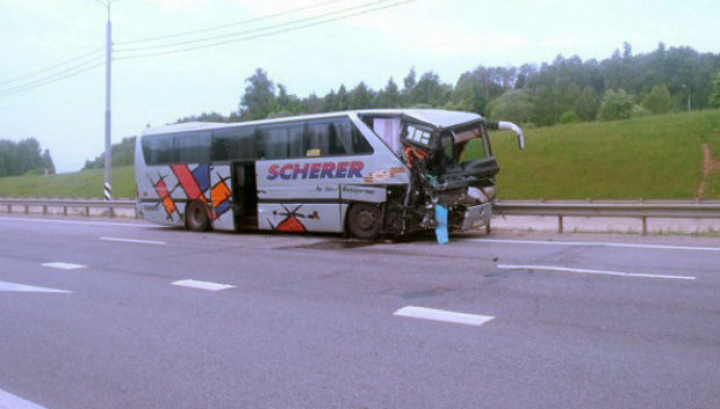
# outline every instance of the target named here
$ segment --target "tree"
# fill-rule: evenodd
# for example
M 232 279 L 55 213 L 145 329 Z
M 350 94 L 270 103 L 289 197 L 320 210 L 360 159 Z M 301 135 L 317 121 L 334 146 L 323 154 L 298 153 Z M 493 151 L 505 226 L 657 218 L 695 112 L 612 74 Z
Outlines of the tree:
M 350 105 L 349 96 L 346 87 L 342 83 L 338 90 L 336 98 L 336 104 L 337 110 L 342 111 L 348 110 Z
M 349 109 L 363 109 L 372 108 L 374 105 L 375 95 L 374 91 L 369 88 L 364 82 L 360 82 L 351 91 L 349 95 Z
M 403 106 L 409 106 L 413 104 L 412 97 L 411 95 L 417 83 L 415 67 L 412 67 L 409 73 L 404 77 L 403 82 L 404 87 L 401 94 L 403 99 Z
M 595 120 L 597 117 L 598 111 L 600 104 L 599 98 L 593 88 L 586 86 L 581 93 L 575 103 L 575 110 L 580 120 L 587 121 Z
M 713 89 L 710 101 L 710 106 L 714 108 L 720 108 L 720 72 L 718 72 L 715 76 L 713 85 L 712 89 Z
M 579 118 L 577 114 L 573 111 L 566 111 L 560 116 L 559 120 L 559 124 L 568 124 L 577 122 Z
M 401 96 L 397 85 L 391 76 L 384 89 L 383 89 L 378 93 L 376 101 L 376 106 L 379 108 L 397 108 L 401 106 Z
M 243 120 L 253 120 L 266 118 L 275 109 L 275 88 L 274 84 L 268 77 L 266 72 L 260 68 L 256 68 L 256 73 L 246 79 L 247 85 L 243 96 L 242 96 L 239 108 L 240 115 Z
M 306 113 L 314 114 L 315 113 L 319 113 L 323 111 L 323 101 L 313 92 L 307 98 L 302 100 L 302 111 Z
M 422 75 L 420 79 L 410 93 L 413 106 L 421 105 L 425 105 L 433 107 L 440 107 L 446 104 L 452 91 L 452 88 L 446 84 L 441 83 L 438 75 L 432 71 L 428 71 Z
M 446 106 L 448 109 L 479 113 L 480 115 L 485 114 L 487 102 L 480 86 L 471 73 L 464 73 L 458 81 L 450 97 L 450 101 Z
M 633 108 L 635 104 L 632 96 L 627 93 L 624 89 L 619 89 L 617 92 L 611 89 L 605 93 L 602 101 L 599 114 L 599 119 L 607 121 L 609 120 L 628 119 L 632 116 Z
M 30 172 L 42 174 L 46 169 L 54 173 L 54 167 L 50 153 L 48 149 L 41 150 L 39 142 L 34 138 L 28 138 L 16 142 L 9 140 L 0 140 L 0 176 L 16 176 L 25 174 Z
M 276 113 L 281 112 L 285 116 L 299 114 L 302 110 L 302 104 L 298 97 L 287 92 L 287 87 L 282 84 L 278 84 L 278 94 L 275 100 L 275 106 L 273 110 Z
M 50 150 L 46 148 L 43 152 L 42 157 L 42 161 L 43 169 L 47 171 L 47 172 L 51 174 L 55 174 L 55 167 L 49 151 Z
M 672 97 L 667 87 L 663 85 L 658 85 L 653 88 L 651 92 L 644 97 L 642 103 L 642 107 L 653 114 L 662 114 L 672 111 L 673 103 Z
M 118 143 L 112 144 L 112 167 L 130 166 L 134 165 L 134 160 L 136 137 L 134 136 L 124 138 Z M 97 169 L 104 168 L 105 157 L 104 153 L 102 153 L 92 160 L 86 160 L 83 170 L 90 169 Z M 210 114 L 203 113 L 200 117 Z M 219 123 L 223 121 L 215 121 Z
M 490 102 L 489 107 L 489 116 L 496 120 L 505 120 L 514 122 L 520 124 L 529 122 L 534 108 L 530 96 L 526 90 L 513 90 L 505 93 Z
M 334 112 L 340 110 L 338 107 L 337 95 L 333 89 L 323 98 L 323 112 Z

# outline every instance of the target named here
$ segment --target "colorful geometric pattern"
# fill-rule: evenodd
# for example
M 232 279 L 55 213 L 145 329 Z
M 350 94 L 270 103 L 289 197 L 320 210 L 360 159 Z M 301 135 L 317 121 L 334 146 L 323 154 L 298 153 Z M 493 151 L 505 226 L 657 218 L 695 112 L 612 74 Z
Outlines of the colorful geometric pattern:
M 299 213 L 298 212 L 303 205 L 299 205 L 292 210 L 290 210 L 284 205 L 280 205 L 285 209 L 286 213 L 280 213 L 280 215 L 286 217 L 281 222 L 274 226 L 272 224 L 268 218 L 268 223 L 273 230 L 277 231 L 293 233 L 302 233 L 307 231 L 306 226 L 299 220 L 302 218 L 314 219 L 319 220 L 319 216 L 317 212 L 313 212 L 310 216 Z
M 191 170 L 187 164 L 174 164 L 169 167 L 179 182 L 170 191 L 165 180 L 167 177 L 158 173 L 158 178 L 156 182 L 148 175 L 158 195 L 159 201 L 158 205 L 162 204 L 167 214 L 168 219 L 172 220 L 175 213 L 181 220 L 183 217 L 171 195 L 178 187 L 184 191 L 188 200 L 198 200 L 208 205 L 207 193 L 209 189 L 209 195 L 211 199 L 212 209 L 208 209 L 212 220 L 215 220 L 232 208 L 231 203 L 232 192 L 227 183 L 230 178 L 223 178 L 218 174 L 220 181 L 210 188 L 211 180 L 210 175 L 213 168 L 208 164 L 201 164 Z

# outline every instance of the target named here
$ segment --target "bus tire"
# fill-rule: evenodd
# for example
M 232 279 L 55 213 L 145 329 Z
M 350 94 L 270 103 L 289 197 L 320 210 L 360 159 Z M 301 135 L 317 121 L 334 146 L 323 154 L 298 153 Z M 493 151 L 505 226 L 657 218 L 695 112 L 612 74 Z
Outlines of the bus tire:
M 199 201 L 192 201 L 187 204 L 185 215 L 186 221 L 186 226 L 190 231 L 201 232 L 208 231 L 210 227 L 210 220 L 207 205 Z
M 374 240 L 379 237 L 382 225 L 381 212 L 379 207 L 371 204 L 363 203 L 356 203 L 351 206 L 348 212 L 347 219 L 347 223 L 350 233 L 356 238 L 364 240 Z

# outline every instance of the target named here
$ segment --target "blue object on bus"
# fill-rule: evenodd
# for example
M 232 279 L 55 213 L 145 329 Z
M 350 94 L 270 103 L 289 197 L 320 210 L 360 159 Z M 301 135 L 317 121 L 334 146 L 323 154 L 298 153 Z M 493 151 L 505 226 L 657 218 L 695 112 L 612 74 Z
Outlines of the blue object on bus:
M 447 207 L 440 204 L 436 204 L 435 209 L 435 218 L 437 222 L 437 226 L 435 230 L 436 234 L 436 238 L 439 244 L 445 244 L 449 242 L 448 233 L 448 212 Z

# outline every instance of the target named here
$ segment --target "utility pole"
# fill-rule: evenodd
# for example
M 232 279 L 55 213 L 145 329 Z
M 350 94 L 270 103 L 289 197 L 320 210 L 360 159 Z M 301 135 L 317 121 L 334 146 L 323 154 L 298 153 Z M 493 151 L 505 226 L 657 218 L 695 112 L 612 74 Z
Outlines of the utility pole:
M 107 14 L 106 43 L 106 100 L 105 123 L 105 161 L 104 184 L 104 194 L 105 200 L 112 200 L 112 158 L 111 135 L 111 74 L 112 52 L 111 13 L 111 0 L 107 0 Z M 112 209 L 108 206 L 108 216 L 112 218 Z

